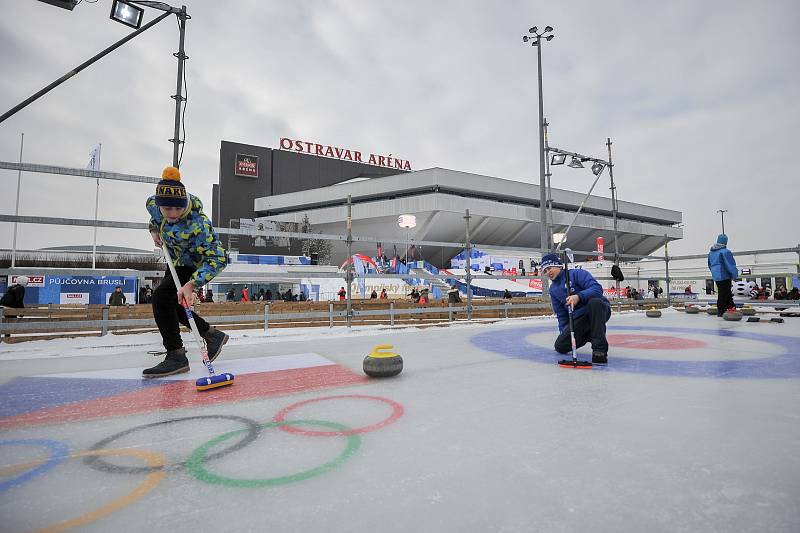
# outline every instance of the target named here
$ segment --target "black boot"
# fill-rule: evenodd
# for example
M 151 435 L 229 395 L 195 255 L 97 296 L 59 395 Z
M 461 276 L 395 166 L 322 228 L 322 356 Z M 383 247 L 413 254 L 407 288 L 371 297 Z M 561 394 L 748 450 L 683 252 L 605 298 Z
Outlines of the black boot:
M 185 348 L 181 348 L 167 352 L 165 360 L 153 367 L 143 370 L 142 374 L 143 378 L 153 378 L 164 377 L 189 371 L 189 363 L 186 354 Z
M 597 350 L 593 350 L 592 357 L 592 364 L 597 365 L 607 365 L 608 362 L 607 357 L 607 353 Z
M 212 362 L 218 357 L 221 352 L 223 346 L 229 339 L 228 335 L 212 326 L 205 332 L 200 335 L 205 339 L 207 346 L 209 360 Z

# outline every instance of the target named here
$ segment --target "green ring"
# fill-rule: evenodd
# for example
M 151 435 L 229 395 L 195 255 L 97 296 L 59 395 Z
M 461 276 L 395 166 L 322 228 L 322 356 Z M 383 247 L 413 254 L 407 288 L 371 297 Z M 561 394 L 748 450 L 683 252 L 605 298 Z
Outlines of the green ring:
M 186 463 L 187 470 L 196 478 L 207 483 L 223 485 L 231 487 L 250 488 L 281 485 L 303 480 L 325 473 L 343 464 L 360 447 L 361 439 L 357 434 L 347 435 L 347 445 L 342 453 L 332 460 L 320 466 L 294 474 L 280 477 L 256 479 L 236 479 L 213 474 L 206 469 L 204 464 L 206 455 L 213 446 L 248 430 L 244 429 L 230 432 L 219 436 L 203 444 L 193 451 Z M 350 430 L 347 426 L 332 422 L 312 420 L 290 420 L 292 421 L 271 422 L 260 424 L 260 428 L 269 428 L 290 425 L 301 424 L 322 426 L 342 432 Z

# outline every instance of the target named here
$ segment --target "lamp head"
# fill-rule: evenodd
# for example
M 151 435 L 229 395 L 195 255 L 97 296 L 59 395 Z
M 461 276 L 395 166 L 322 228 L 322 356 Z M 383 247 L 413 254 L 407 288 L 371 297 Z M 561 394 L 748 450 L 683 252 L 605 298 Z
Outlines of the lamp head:
M 537 32 L 537 27 L 535 26 L 529 29 L 529 33 L 534 34 Z
M 554 37 L 554 35 L 548 35 L 546 38 L 547 41 L 551 41 Z
M 572 168 L 584 168 L 584 167 L 580 158 L 576 156 L 572 156 L 572 161 L 567 165 Z
M 546 26 L 544 33 L 552 32 L 553 30 L 554 29 L 550 26 Z
M 526 35 L 522 37 L 524 43 L 527 43 L 529 41 L 529 37 Z

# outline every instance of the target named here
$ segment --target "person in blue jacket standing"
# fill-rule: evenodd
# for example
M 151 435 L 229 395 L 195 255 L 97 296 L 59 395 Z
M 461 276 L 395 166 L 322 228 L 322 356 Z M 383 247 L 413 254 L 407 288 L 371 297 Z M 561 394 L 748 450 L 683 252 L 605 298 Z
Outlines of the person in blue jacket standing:
M 717 316 L 720 317 L 728 310 L 735 307 L 732 292 L 732 281 L 738 277 L 738 272 L 735 260 L 731 251 L 727 248 L 728 238 L 726 234 L 721 234 L 717 237 L 717 241 L 711 248 L 708 255 L 708 265 L 717 288 L 718 299 L 717 300 Z
M 610 303 L 603 295 L 602 287 L 587 270 L 575 269 L 569 270 L 571 295 L 567 295 L 564 265 L 557 254 L 549 253 L 542 258 L 541 267 L 542 271 L 551 281 L 549 292 L 553 309 L 558 319 L 559 335 L 556 340 L 554 347 L 557 352 L 564 354 L 571 351 L 571 342 L 567 304 L 573 307 L 573 327 L 577 349 L 590 341 L 592 348 L 592 364 L 607 365 L 608 343 L 606 336 L 606 322 L 610 319 L 611 313 Z

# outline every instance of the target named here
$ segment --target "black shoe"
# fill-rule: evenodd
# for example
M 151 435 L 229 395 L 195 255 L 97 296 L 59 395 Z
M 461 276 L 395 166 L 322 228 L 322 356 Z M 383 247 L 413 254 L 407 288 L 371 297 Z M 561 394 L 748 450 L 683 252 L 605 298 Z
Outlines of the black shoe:
M 164 377 L 189 371 L 189 363 L 186 354 L 185 348 L 179 348 L 179 349 L 167 352 L 165 360 L 153 367 L 143 370 L 142 374 L 143 378 L 153 378 Z
M 592 354 L 592 364 L 597 365 L 607 365 L 608 361 L 607 357 L 607 353 L 598 350 L 594 350 Z
M 223 346 L 229 340 L 229 336 L 223 332 L 211 326 L 206 332 L 200 335 L 206 340 L 209 360 L 212 362 L 218 357 L 221 352 Z

